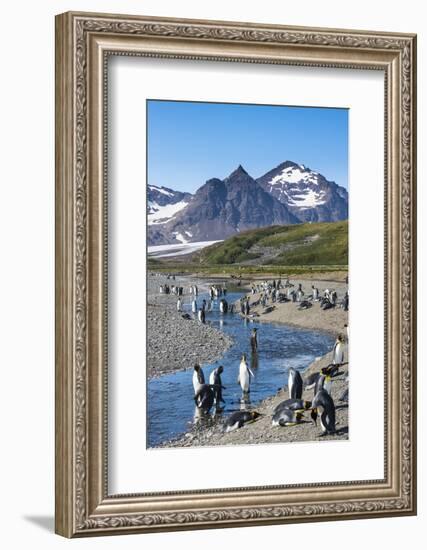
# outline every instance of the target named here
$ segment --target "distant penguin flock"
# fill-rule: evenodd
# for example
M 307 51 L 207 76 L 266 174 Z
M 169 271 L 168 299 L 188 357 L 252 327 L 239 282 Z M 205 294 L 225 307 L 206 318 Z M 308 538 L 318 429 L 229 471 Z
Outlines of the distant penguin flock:
M 251 308 L 262 306 L 263 310 L 261 314 L 271 313 L 275 308 L 274 304 L 288 302 L 295 303 L 298 310 L 302 311 L 310 309 L 317 302 L 321 310 L 325 311 L 336 308 L 341 308 L 345 311 L 349 311 L 349 294 L 348 287 L 340 297 L 338 294 L 338 290 L 327 288 L 321 293 L 318 287 L 313 284 L 311 286 L 310 293 L 306 295 L 301 282 L 296 285 L 289 281 L 288 277 L 284 283 L 280 278 L 278 280 L 266 281 L 251 284 L 250 294 L 245 296 L 240 299 L 240 311 L 242 316 L 251 318 L 259 316 L 258 312 L 251 312 Z M 345 284 L 348 285 L 348 277 L 346 277 Z M 255 296 L 258 292 L 259 296 Z
M 190 297 L 188 305 L 184 304 L 184 287 L 175 285 L 163 284 L 159 285 L 159 294 L 166 295 L 177 295 L 176 309 L 178 313 L 181 313 L 182 318 L 186 320 L 196 320 L 201 324 L 206 324 L 206 316 L 214 310 L 214 302 L 218 299 L 218 308 L 221 314 L 233 313 L 234 305 L 230 305 L 225 297 L 227 294 L 227 287 L 225 282 L 219 286 L 219 284 L 211 285 L 208 289 L 208 300 L 203 299 L 201 303 L 198 301 L 199 293 L 199 287 L 195 284 L 191 284 L 188 289 L 188 293 Z M 166 278 L 175 280 L 175 276 L 169 274 Z

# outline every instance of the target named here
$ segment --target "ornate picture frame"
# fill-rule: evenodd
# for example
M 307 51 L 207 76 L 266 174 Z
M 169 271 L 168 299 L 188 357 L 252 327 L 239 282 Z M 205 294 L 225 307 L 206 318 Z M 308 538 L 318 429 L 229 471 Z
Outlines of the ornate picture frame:
M 205 21 L 69 12 L 56 17 L 56 511 L 56 533 L 68 537 L 227 527 L 408 515 L 416 514 L 416 258 L 416 36 L 409 34 L 290 27 L 230 22 Z M 112 495 L 108 493 L 107 412 L 107 325 L 106 168 L 106 61 L 110 55 L 176 58 L 221 61 L 380 70 L 385 74 L 384 116 L 386 132 L 384 148 L 386 203 L 385 227 L 386 331 L 385 400 L 385 479 L 314 484 L 142 494 Z

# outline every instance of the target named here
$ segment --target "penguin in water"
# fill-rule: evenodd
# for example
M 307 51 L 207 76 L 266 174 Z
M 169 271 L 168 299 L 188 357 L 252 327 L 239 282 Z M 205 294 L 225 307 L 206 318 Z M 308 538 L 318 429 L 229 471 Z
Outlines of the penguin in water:
M 198 309 L 197 302 L 196 298 L 194 298 L 191 305 L 192 313 L 195 314 L 197 313 Z
M 205 312 L 204 308 L 202 308 L 197 312 L 198 316 L 198 320 L 203 324 L 205 324 Z
M 205 379 L 203 371 L 199 364 L 194 365 L 193 380 L 192 378 L 193 384 L 194 392 L 196 395 L 201 386 L 205 384 Z
M 246 424 L 253 422 L 258 418 L 262 416 L 261 414 L 256 411 L 236 411 L 230 415 L 227 419 L 224 425 L 224 432 L 230 432 L 240 428 Z
M 303 412 L 290 409 L 286 408 L 283 408 L 274 413 L 272 420 L 272 426 L 277 426 L 288 427 L 293 426 L 300 423 L 304 417 Z
M 339 334 L 336 341 L 334 345 L 333 352 L 332 363 L 335 364 L 342 364 L 344 361 L 344 350 L 345 346 L 344 342 L 344 338 L 342 334 Z
M 289 399 L 301 399 L 302 395 L 303 387 L 303 381 L 301 375 L 298 371 L 291 367 L 290 366 L 288 373 L 288 383 Z
M 246 357 L 246 354 L 243 354 L 241 360 L 239 368 L 239 375 L 237 380 L 240 385 L 243 394 L 248 394 L 250 391 L 250 376 L 254 377 L 253 371 L 249 368 Z
M 209 384 L 214 387 L 215 399 L 215 403 L 218 407 L 222 403 L 226 403 L 222 397 L 222 390 L 226 389 L 222 384 L 221 375 L 223 372 L 224 368 L 222 365 L 210 372 Z
M 252 353 L 257 353 L 258 349 L 257 331 L 258 329 L 257 328 L 253 328 L 251 332 L 251 335 L 250 340 Z
M 336 430 L 335 427 L 336 419 L 335 410 L 335 406 L 332 397 L 328 394 L 326 390 L 322 389 L 316 395 L 313 401 L 312 406 L 314 410 L 321 409 L 320 419 L 320 423 L 322 428 L 322 435 L 329 435 L 334 434 Z
M 199 388 L 194 397 L 195 402 L 197 407 L 207 413 L 209 412 L 213 405 L 215 397 L 215 388 L 208 384 L 202 384 Z

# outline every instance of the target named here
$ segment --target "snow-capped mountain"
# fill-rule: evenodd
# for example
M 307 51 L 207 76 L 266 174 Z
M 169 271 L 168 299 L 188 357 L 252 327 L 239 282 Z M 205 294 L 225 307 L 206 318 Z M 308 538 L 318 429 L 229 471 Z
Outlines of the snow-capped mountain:
M 192 196 L 190 193 L 184 193 L 164 187 L 160 187 L 153 185 L 149 185 L 147 192 L 147 211 L 148 225 L 162 225 L 174 218 L 176 214 L 188 205 Z
M 344 220 L 348 218 L 348 194 L 346 189 L 339 186 L 334 182 L 328 181 L 323 175 L 300 164 L 290 161 L 286 161 L 256 180 L 268 192 L 288 207 L 291 212 L 303 222 L 324 222 Z
M 155 245 L 222 240 L 242 231 L 278 224 L 283 225 L 305 222 L 345 220 L 348 216 L 348 195 L 347 190 L 326 179 L 323 175 L 302 165 L 287 160 L 257 180 L 253 179 L 241 165 L 224 180 L 214 178 L 209 180 L 197 190 L 194 195 L 177 191 L 164 187 L 148 186 L 148 245 Z

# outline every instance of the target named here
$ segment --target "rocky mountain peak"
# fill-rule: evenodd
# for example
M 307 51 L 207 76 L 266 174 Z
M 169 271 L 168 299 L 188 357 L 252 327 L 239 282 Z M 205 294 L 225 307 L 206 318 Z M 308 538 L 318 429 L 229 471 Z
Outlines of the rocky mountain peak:
M 253 179 L 243 167 L 240 163 L 239 166 L 226 178 L 224 180 L 225 183 L 236 182 L 254 181 Z

